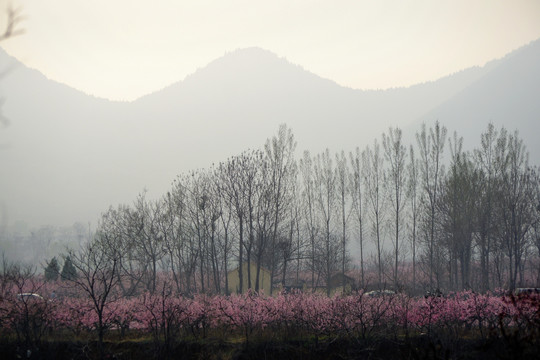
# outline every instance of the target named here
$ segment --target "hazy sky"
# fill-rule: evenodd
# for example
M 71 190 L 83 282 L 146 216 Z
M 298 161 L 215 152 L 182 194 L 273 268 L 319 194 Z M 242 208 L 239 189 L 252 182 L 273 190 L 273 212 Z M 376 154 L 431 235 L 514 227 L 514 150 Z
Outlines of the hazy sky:
M 221 1 L 199 0 L 195 1 L 163 0 L 156 1 L 128 0 L 12 0 L 13 5 L 21 7 L 26 19 L 21 25 L 27 33 L 4 42 L 0 45 L 26 64 L 43 72 L 46 76 L 93 95 L 114 99 L 131 100 L 180 80 L 229 51 L 250 46 L 265 48 L 314 73 L 348 87 L 366 89 L 406 86 L 435 79 L 474 65 L 482 65 L 540 37 L 540 0 L 516 0 L 388 1 L 334 0 L 330 1 L 300 0 L 235 0 Z M 7 1 L 0 0 L 0 4 L 5 8 Z

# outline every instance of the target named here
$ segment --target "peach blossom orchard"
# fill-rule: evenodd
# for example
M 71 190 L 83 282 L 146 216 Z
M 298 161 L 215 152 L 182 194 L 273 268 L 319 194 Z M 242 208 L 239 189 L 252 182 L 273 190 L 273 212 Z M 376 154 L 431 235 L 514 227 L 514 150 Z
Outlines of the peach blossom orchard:
M 203 338 L 209 335 L 227 337 L 234 333 L 241 335 L 248 341 L 252 334 L 268 334 L 274 337 L 338 336 L 364 338 L 402 334 L 415 335 L 448 329 L 459 329 L 463 331 L 472 331 L 482 337 L 494 336 L 493 330 L 521 329 L 540 325 L 540 297 L 536 294 L 515 297 L 509 295 L 493 293 L 480 294 L 468 291 L 449 294 L 445 296 L 415 297 L 399 294 L 373 297 L 360 292 L 354 294 L 329 297 L 322 295 L 297 292 L 287 294 L 281 293 L 271 296 L 258 295 L 252 292 L 240 295 L 220 296 L 195 295 L 189 298 L 170 294 L 164 286 L 159 294 L 144 293 L 135 297 L 110 299 L 104 303 L 101 322 L 104 330 L 117 331 L 124 335 L 134 331 L 151 333 L 157 337 L 166 336 L 185 336 Z M 95 303 L 83 293 L 57 294 L 41 299 L 20 300 L 15 294 L 20 291 L 31 291 L 37 287 L 43 292 L 59 289 L 58 284 L 32 282 L 27 288 L 4 288 L 0 305 L 1 335 L 29 336 L 31 341 L 39 341 L 39 336 L 55 334 L 70 336 L 97 331 L 99 321 Z

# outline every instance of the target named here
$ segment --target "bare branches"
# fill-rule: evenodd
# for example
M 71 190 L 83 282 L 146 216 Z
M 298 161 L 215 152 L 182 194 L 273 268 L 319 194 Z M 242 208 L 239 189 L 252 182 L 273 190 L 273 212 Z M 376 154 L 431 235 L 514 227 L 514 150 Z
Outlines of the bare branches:
M 17 28 L 18 26 L 25 18 L 22 14 L 21 16 L 22 8 L 13 8 L 11 4 L 6 8 L 7 16 L 7 20 L 5 28 L 3 34 L 0 35 L 0 41 L 2 41 L 15 36 L 20 35 L 24 33 L 24 29 Z
M 0 36 L 0 42 L 7 39 L 24 33 L 24 29 L 17 28 L 17 25 L 25 18 L 21 14 L 21 8 L 13 8 L 11 4 L 7 8 L 7 17 L 6 26 L 3 32 Z M 5 100 L 2 98 L 0 98 L 0 126 L 4 126 L 4 127 L 9 125 L 9 119 L 1 113 L 2 106 Z M 0 73 L 0 79 L 4 76 L 9 69 L 4 69 Z

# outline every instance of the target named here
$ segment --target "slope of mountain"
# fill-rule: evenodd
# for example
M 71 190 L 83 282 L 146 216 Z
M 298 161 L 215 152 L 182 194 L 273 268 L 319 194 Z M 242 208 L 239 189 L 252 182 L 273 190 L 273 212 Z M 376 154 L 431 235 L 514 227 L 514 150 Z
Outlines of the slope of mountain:
M 448 128 L 450 132 L 456 131 L 465 138 L 468 147 L 472 147 L 479 143 L 480 134 L 485 131 L 489 122 L 493 123 L 498 129 L 502 126 L 511 131 L 517 130 L 530 151 L 532 164 L 540 165 L 540 143 L 538 139 L 540 132 L 540 39 L 502 58 L 494 69 L 440 105 L 423 115 L 411 128 L 417 128 L 420 122 L 432 123 L 437 119 Z
M 318 151 L 328 147 L 336 150 L 344 147 L 350 149 L 370 142 L 390 125 L 402 125 L 411 122 L 429 109 L 438 105 L 488 72 L 489 68 L 473 68 L 437 81 L 411 87 L 377 91 L 366 91 L 344 88 L 329 80 L 323 79 L 264 50 L 256 48 L 237 50 L 215 61 L 186 79 L 158 92 L 139 99 L 134 104 L 138 112 L 148 111 L 147 117 L 160 113 L 159 119 L 167 119 L 171 122 L 186 123 L 190 128 L 197 129 L 196 135 L 208 136 L 206 129 L 213 129 L 216 136 L 210 143 L 220 147 L 227 143 L 239 132 L 250 134 L 250 139 L 245 139 L 234 149 L 236 153 L 246 147 L 259 146 L 264 139 L 274 132 L 279 123 L 286 123 L 293 128 L 302 148 Z
M 512 92 L 521 87 L 524 94 L 537 84 L 506 78 L 513 66 L 525 66 L 520 59 L 526 52 L 515 52 L 516 65 L 512 65 L 511 58 L 496 61 L 482 68 L 471 68 L 436 81 L 407 88 L 373 91 L 356 90 L 342 87 L 331 81 L 319 77 L 265 50 L 250 48 L 226 54 L 182 81 L 130 103 L 108 101 L 90 96 L 48 79 L 35 70 L 29 69 L 0 50 L 0 65 L 11 70 L 0 81 L 0 96 L 6 100 L 0 111 L 10 120 L 10 125 L 0 130 L 0 163 L 2 167 L 0 179 L 0 198 L 11 222 L 20 219 L 33 224 L 70 224 L 75 221 L 95 222 L 101 212 L 118 203 L 131 203 L 139 192 L 148 187 L 153 198 L 164 194 L 177 174 L 197 168 L 205 168 L 249 148 L 258 148 L 275 133 L 280 123 L 287 123 L 293 130 L 298 141 L 298 150 L 320 151 L 327 147 L 335 151 L 363 147 L 391 125 L 404 127 L 414 123 L 431 109 L 441 109 L 448 104 L 448 99 L 457 99 L 489 79 L 493 81 L 515 81 Z M 501 100 L 506 96 L 507 86 L 501 86 Z M 540 113 L 529 100 L 531 113 Z M 538 71 L 538 62 L 526 65 Z
M 18 65 L 11 66 L 9 73 L 0 82 L 2 97 L 4 101 L 1 111 L 9 119 L 10 125 L 0 130 L 0 162 L 2 169 L 0 180 L 0 200 L 4 203 L 8 218 L 12 220 L 21 219 L 33 224 L 48 223 L 57 224 L 65 216 L 68 224 L 76 219 L 83 221 L 95 220 L 97 207 L 103 207 L 103 199 L 108 197 L 112 201 L 125 201 L 125 188 L 110 180 L 117 173 L 122 173 L 121 156 L 115 146 L 115 142 L 122 138 L 120 113 L 125 104 L 115 103 L 85 95 L 66 86 L 49 80 L 37 72 Z

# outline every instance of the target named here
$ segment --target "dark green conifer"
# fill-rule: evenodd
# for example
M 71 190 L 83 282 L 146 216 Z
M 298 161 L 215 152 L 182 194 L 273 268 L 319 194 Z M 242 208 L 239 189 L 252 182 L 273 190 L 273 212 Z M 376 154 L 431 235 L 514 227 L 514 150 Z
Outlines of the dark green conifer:
M 55 281 L 57 280 L 60 273 L 60 266 L 56 258 L 57 257 L 53 257 L 50 262 L 48 262 L 47 266 L 44 273 L 45 279 L 47 281 Z
M 76 279 L 77 275 L 77 274 L 76 270 L 69 256 L 67 256 L 65 260 L 63 268 L 61 274 L 61 279 L 64 280 L 72 280 Z

